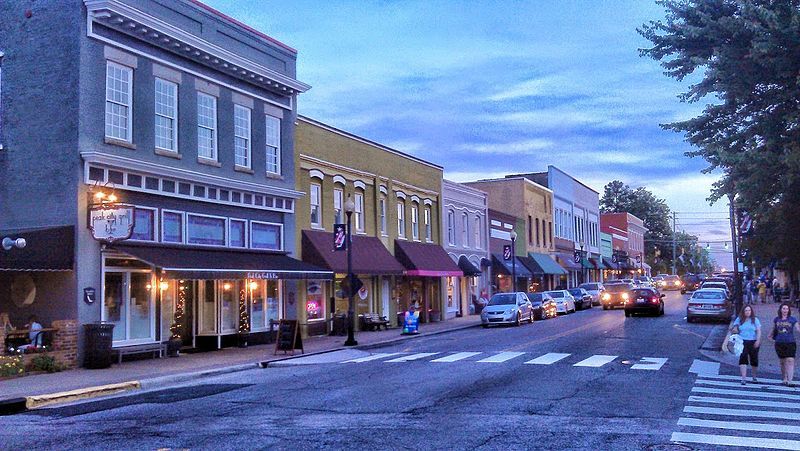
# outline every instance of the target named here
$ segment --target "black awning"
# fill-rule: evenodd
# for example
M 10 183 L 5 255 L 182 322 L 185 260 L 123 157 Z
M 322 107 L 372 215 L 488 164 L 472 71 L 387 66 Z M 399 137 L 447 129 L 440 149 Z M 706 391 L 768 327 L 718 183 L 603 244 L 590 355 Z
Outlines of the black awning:
M 23 229 L 0 231 L 0 239 L 7 237 L 12 239 L 23 238 L 26 242 L 25 248 L 20 249 L 15 247 L 7 251 L 0 248 L 0 271 L 70 271 L 74 269 L 75 239 L 75 233 L 74 226 L 60 226 L 47 228 Z
M 465 276 L 481 276 L 481 271 L 470 262 L 466 256 L 462 255 L 459 259 L 458 264 L 459 268 L 461 269 Z
M 114 244 L 113 249 L 137 258 L 164 271 L 163 276 L 170 279 L 325 279 L 333 278 L 333 272 L 292 258 L 282 253 L 263 252 L 247 250 L 203 248 L 168 246 L 144 246 L 121 244 Z

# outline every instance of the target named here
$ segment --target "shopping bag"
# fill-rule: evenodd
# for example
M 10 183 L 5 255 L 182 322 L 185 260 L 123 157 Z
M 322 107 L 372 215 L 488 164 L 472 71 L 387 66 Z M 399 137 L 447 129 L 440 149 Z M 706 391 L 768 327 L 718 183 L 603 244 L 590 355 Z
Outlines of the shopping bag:
M 739 334 L 731 334 L 728 339 L 726 346 L 728 351 L 738 357 L 742 354 L 744 347 L 743 340 Z

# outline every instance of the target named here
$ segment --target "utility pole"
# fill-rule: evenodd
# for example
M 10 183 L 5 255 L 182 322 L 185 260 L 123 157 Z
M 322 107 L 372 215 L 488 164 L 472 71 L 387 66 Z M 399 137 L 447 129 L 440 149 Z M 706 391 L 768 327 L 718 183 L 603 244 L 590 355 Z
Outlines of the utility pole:
M 676 267 L 676 258 L 677 260 L 676 251 L 676 213 L 677 212 L 673 211 L 673 228 L 672 251 L 672 274 L 677 274 Z
M 732 242 L 734 281 L 734 298 L 735 312 L 741 311 L 742 305 L 741 281 L 738 267 L 739 265 L 739 246 L 737 232 L 737 225 L 734 202 L 734 198 L 733 194 L 729 194 L 729 206 L 730 216 L 731 236 Z

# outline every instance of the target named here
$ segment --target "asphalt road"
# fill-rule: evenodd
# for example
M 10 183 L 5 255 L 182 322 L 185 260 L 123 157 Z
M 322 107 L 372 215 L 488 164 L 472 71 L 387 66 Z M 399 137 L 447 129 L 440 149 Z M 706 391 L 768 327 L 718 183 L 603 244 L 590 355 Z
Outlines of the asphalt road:
M 364 351 L 350 350 L 293 360 L 277 366 L 205 379 L 185 386 L 42 409 L 0 419 L 0 448 L 5 449 L 267 449 L 585 449 L 590 450 L 657 449 L 685 449 L 671 441 L 675 432 L 696 442 L 695 435 L 726 435 L 717 428 L 677 425 L 696 387 L 704 380 L 712 382 L 706 388 L 725 388 L 726 379 L 700 379 L 689 371 L 695 359 L 703 359 L 698 350 L 714 325 L 685 323 L 685 298 L 674 292 L 668 294 L 666 316 L 625 318 L 622 310 L 604 311 L 598 308 L 518 327 L 476 328 L 407 341 L 399 345 Z M 714 444 L 694 444 L 693 449 L 717 449 Z M 731 406 L 704 404 L 722 408 Z

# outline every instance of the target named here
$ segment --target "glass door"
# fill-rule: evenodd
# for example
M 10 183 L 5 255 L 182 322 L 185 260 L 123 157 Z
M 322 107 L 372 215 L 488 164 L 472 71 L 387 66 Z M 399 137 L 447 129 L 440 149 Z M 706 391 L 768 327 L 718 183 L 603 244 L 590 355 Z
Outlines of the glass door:
M 201 280 L 198 284 L 200 291 L 199 296 L 198 311 L 200 318 L 199 323 L 199 335 L 214 335 L 218 333 L 217 320 L 218 316 L 217 311 L 215 280 Z
M 127 311 L 124 293 L 126 290 L 125 273 L 106 273 L 104 283 L 105 286 L 104 293 L 103 317 L 104 321 L 114 324 L 113 337 L 114 342 L 126 340 L 126 323 Z
M 225 334 L 236 333 L 239 319 L 239 283 L 236 281 L 222 281 L 221 300 L 221 311 L 222 323 L 221 332 Z
M 102 320 L 114 324 L 113 341 L 115 345 L 125 345 L 155 341 L 155 312 L 152 275 L 151 271 L 114 268 L 110 269 L 106 268 L 104 272 L 103 285 L 103 303 Z

